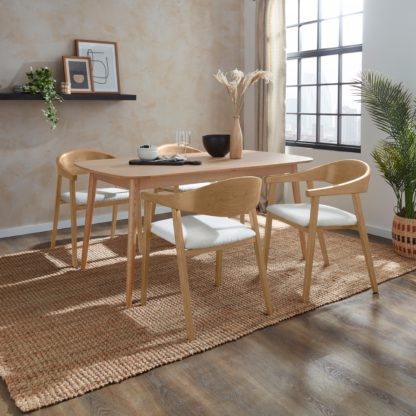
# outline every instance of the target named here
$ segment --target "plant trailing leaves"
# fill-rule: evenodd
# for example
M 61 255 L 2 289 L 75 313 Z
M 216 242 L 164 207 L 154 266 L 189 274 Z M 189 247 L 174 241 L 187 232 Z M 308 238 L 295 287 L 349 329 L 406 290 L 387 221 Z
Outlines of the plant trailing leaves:
M 56 93 L 55 87 L 56 81 L 53 77 L 52 71 L 47 67 L 43 67 L 35 70 L 31 69 L 27 74 L 28 81 L 24 88 L 24 92 L 41 95 L 46 104 L 46 109 L 42 109 L 42 113 L 49 120 L 51 129 L 55 129 L 58 122 L 57 110 L 53 102 L 62 102 L 63 98 Z

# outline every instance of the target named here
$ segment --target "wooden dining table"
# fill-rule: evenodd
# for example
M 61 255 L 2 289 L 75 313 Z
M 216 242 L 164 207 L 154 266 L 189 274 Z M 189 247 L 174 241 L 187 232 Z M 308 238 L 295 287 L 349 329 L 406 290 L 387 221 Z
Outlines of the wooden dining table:
M 136 229 L 141 230 L 141 212 L 140 191 L 201 182 L 216 181 L 235 177 L 248 176 L 264 177 L 272 174 L 293 173 L 297 171 L 298 165 L 312 161 L 312 158 L 287 154 L 244 150 L 242 159 L 214 158 L 206 153 L 187 154 L 188 159 L 201 161 L 200 165 L 167 166 L 155 165 L 129 165 L 129 158 L 121 158 L 83 161 L 77 161 L 75 165 L 89 172 L 88 196 L 85 221 L 81 268 L 86 269 L 96 189 L 97 180 L 128 189 L 130 193 L 128 215 L 127 264 L 126 289 L 126 302 L 128 307 L 132 306 L 131 288 L 134 286 L 135 270 L 136 240 Z M 298 183 L 292 185 L 294 201 L 300 203 L 300 191 Z M 301 248 L 304 255 L 305 249 L 305 240 L 303 234 L 300 234 Z

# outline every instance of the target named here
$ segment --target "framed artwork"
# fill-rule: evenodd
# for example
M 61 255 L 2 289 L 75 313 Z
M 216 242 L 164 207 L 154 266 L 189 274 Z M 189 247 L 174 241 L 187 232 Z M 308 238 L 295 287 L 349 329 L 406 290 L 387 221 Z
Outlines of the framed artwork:
M 115 42 L 80 40 L 75 40 L 76 54 L 81 57 L 88 57 L 91 59 L 92 77 L 94 88 L 94 92 L 99 93 L 120 93 L 120 86 L 118 62 L 117 45 Z
M 89 57 L 67 56 L 63 56 L 63 62 L 65 82 L 69 83 L 71 89 L 71 93 L 89 93 L 93 92 L 93 86 L 91 74 L 91 62 Z

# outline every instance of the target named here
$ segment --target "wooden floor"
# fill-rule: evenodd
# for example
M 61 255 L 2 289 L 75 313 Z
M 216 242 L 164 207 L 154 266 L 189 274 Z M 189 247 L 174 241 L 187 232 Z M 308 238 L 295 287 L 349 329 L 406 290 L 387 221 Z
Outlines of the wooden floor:
M 234 415 L 278 416 L 283 415 L 372 415 L 383 416 L 416 415 L 416 273 L 412 273 L 380 285 L 380 297 L 374 297 L 368 291 L 341 302 L 324 307 L 256 332 L 237 341 L 156 369 L 144 374 L 62 403 L 34 412 L 36 416 L 63 415 L 67 416 L 102 415 Z M 43 233 L 0 240 L 0 255 L 28 249 L 48 247 L 49 233 Z M 5 384 L 0 380 L 0 416 L 21 414 L 10 398 Z M 108 227 L 96 226 L 95 235 L 106 235 Z M 121 231 L 126 233 L 126 224 L 122 224 Z M 69 239 L 69 234 L 61 232 L 61 236 Z

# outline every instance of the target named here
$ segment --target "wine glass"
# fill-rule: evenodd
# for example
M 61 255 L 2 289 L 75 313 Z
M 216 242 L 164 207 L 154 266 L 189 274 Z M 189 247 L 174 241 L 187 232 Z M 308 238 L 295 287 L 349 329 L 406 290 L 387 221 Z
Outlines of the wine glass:
M 179 151 L 178 155 L 186 159 L 186 147 L 190 145 L 191 139 L 191 131 L 189 130 L 176 130 L 175 136 L 176 138 L 176 144 L 178 147 Z

